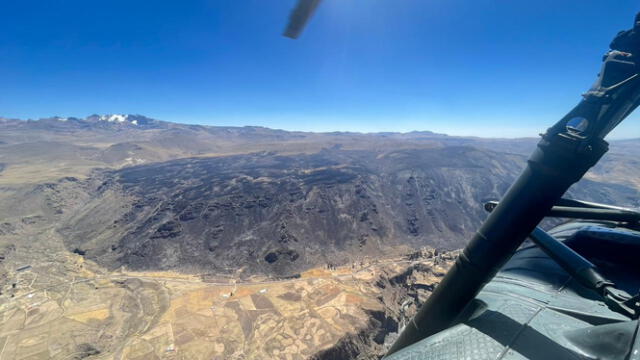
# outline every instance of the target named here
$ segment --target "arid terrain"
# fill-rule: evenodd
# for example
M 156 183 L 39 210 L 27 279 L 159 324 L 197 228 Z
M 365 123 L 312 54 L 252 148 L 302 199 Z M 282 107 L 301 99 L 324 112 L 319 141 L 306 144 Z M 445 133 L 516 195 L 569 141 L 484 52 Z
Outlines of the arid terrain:
M 522 168 L 536 139 L 488 139 L 452 137 L 428 132 L 359 134 L 291 132 L 253 127 L 238 128 L 175 124 L 137 116 L 91 116 L 85 119 L 59 118 L 26 121 L 0 118 L 0 359 L 378 359 L 397 332 L 443 276 L 460 248 L 486 216 L 481 203 L 500 198 Z M 570 191 L 574 198 L 635 207 L 640 206 L 639 140 L 612 141 L 610 154 Z
M 358 346 L 370 353 L 368 359 L 382 354 L 386 333 L 397 331 L 400 320 L 413 314 L 417 299 L 424 299 L 446 270 L 453 258 L 452 254 L 434 254 L 433 250 L 425 250 L 418 256 L 391 258 L 329 269 L 321 268 L 310 269 L 294 279 L 277 280 L 258 277 L 240 281 L 236 279 L 211 275 L 189 275 L 167 272 L 102 272 L 75 253 L 56 259 L 59 263 L 52 267 L 63 271 L 53 274 L 49 273 L 51 266 L 40 266 L 7 274 L 11 284 L 3 287 L 3 293 L 10 299 L 0 306 L 1 359 L 67 359 L 72 358 L 121 359 L 263 359 L 267 358 L 298 359 L 310 358 L 329 359 L 356 356 Z

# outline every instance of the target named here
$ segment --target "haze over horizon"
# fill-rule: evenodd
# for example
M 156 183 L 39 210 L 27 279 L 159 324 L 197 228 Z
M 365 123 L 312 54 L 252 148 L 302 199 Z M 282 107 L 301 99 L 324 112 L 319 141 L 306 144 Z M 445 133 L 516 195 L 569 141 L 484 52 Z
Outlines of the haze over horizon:
M 8 118 L 34 118 L 100 113 L 137 113 L 173 122 L 228 126 L 254 125 L 289 130 L 313 131 L 404 132 L 425 130 L 452 135 L 495 137 L 532 137 L 545 130 L 579 101 L 579 95 L 592 84 L 610 40 L 616 32 L 629 26 L 631 15 L 640 9 L 634 1 L 557 2 L 446 1 L 325 1 L 300 39 L 294 42 L 280 35 L 295 1 L 265 2 L 254 0 L 239 2 L 196 1 L 179 5 L 165 0 L 154 3 L 114 1 L 94 5 L 75 0 L 58 4 L 10 2 L 0 5 L 3 14 L 21 14 L 6 17 L 0 28 L 0 113 Z M 609 136 L 613 139 L 640 137 L 640 117 L 634 114 Z

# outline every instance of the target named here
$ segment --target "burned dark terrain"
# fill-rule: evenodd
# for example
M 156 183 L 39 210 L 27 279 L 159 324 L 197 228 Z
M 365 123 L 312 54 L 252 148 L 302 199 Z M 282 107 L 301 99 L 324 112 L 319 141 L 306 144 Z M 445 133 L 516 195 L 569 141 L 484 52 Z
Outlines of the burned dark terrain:
M 467 146 L 450 147 L 382 152 L 359 150 L 323 150 L 315 154 L 283 155 L 263 153 L 222 157 L 181 159 L 158 164 L 137 166 L 96 174 L 86 182 L 87 191 L 96 195 L 76 215 L 60 229 L 68 248 L 111 269 L 123 267 L 138 270 L 170 270 L 233 273 L 241 269 L 247 274 L 294 275 L 309 268 L 325 264 L 339 265 L 408 248 L 430 246 L 442 249 L 460 249 L 486 216 L 481 204 L 486 201 L 499 198 L 520 171 L 525 158 L 518 155 L 499 153 Z M 609 203 L 637 205 L 638 191 L 629 187 L 586 180 L 572 192 L 578 198 Z M 96 208 L 102 215 L 109 206 L 115 207 L 96 221 Z
M 62 230 L 70 249 L 77 249 L 87 257 L 111 268 L 122 266 L 137 269 L 165 269 L 229 271 L 244 267 L 252 273 L 290 275 L 321 264 L 332 263 L 336 265 L 367 256 L 376 256 L 395 247 L 432 245 L 445 248 L 458 248 L 464 241 L 460 235 L 467 235 L 484 216 L 480 206 L 481 201 L 499 197 L 518 170 L 518 157 L 503 156 L 467 147 L 454 147 L 424 151 L 407 150 L 387 153 L 360 151 L 325 150 L 311 155 L 282 156 L 268 153 L 201 159 L 187 159 L 158 164 L 133 167 L 98 175 L 89 181 L 98 195 L 79 212 L 85 215 L 72 219 Z M 102 217 L 98 227 L 91 208 L 108 206 L 112 191 L 127 203 L 118 202 L 117 207 L 126 206 L 126 211 L 113 211 L 113 218 Z M 496 182 L 489 172 L 501 173 L 501 180 Z

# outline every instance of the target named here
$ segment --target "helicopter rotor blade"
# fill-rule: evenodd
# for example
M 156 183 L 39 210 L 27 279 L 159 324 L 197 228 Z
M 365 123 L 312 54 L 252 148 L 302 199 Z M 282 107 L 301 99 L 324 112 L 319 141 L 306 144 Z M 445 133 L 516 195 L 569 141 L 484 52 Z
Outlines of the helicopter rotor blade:
M 293 39 L 297 39 L 300 35 L 304 29 L 306 25 L 314 13 L 321 1 L 322 0 L 299 0 L 298 4 L 290 14 L 289 22 L 283 34 L 286 37 Z

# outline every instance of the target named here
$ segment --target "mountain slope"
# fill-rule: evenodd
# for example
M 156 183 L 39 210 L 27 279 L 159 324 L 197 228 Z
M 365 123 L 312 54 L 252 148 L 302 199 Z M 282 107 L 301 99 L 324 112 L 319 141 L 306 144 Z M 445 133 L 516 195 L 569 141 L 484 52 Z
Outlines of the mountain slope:
M 133 269 L 171 269 L 200 272 L 234 272 L 241 269 L 249 273 L 292 275 L 311 267 L 326 264 L 342 264 L 408 247 L 431 246 L 448 249 L 461 248 L 486 216 L 481 206 L 486 200 L 499 199 L 521 170 L 525 158 L 519 155 L 499 153 L 466 146 L 453 146 L 441 148 L 384 152 L 368 151 L 326 150 L 310 155 L 280 155 L 266 153 L 209 158 L 194 158 L 132 167 L 101 173 L 87 183 L 88 191 L 97 194 L 60 229 L 68 247 L 109 268 L 127 267 Z M 638 191 L 631 187 L 585 180 L 572 193 L 581 199 L 638 206 Z

